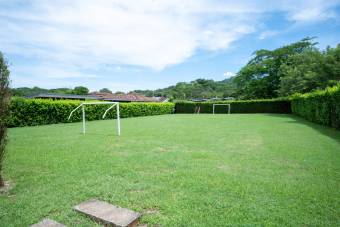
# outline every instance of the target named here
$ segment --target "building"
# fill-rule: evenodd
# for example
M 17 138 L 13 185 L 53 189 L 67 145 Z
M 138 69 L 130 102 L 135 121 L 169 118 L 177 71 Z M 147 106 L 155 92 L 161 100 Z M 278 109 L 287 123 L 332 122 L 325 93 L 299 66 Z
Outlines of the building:
M 168 100 L 167 98 L 163 97 L 147 97 L 143 95 L 135 93 L 121 94 L 103 93 L 97 92 L 93 92 L 88 95 L 83 95 L 61 94 L 40 94 L 29 97 L 30 98 L 44 99 L 63 100 L 99 100 L 117 102 L 167 102 Z
M 64 94 L 55 94 L 47 93 L 43 93 L 41 94 L 35 95 L 27 97 L 27 98 L 40 99 L 44 99 L 61 100 L 97 100 L 97 97 L 90 95 L 82 95 Z

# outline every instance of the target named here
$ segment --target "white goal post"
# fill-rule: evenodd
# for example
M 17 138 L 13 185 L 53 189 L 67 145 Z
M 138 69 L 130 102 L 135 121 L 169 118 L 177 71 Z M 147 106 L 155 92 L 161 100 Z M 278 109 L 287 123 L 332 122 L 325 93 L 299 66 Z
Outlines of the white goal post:
M 231 109 L 231 105 L 229 104 L 213 104 L 213 114 L 215 114 L 215 106 L 228 106 L 228 112 L 226 113 L 230 114 Z
M 85 122 L 85 106 L 88 105 L 100 105 L 102 104 L 111 105 L 104 113 L 102 117 L 104 119 L 109 110 L 110 110 L 115 107 L 116 107 L 117 121 L 117 134 L 119 135 L 121 134 L 120 125 L 120 117 L 119 102 L 82 102 L 80 105 L 73 110 L 71 112 L 68 118 L 68 120 L 70 119 L 73 113 L 77 110 L 82 107 L 82 113 L 83 129 L 83 133 L 84 135 L 86 131 Z

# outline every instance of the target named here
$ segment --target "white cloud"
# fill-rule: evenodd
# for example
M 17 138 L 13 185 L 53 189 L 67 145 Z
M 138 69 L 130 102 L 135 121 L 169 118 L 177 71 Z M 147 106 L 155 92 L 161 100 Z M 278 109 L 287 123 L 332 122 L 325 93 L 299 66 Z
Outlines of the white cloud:
M 237 18 L 227 22 L 214 18 L 210 23 L 201 18 L 215 12 L 218 9 L 209 9 L 207 2 L 188 1 L 185 5 L 180 1 L 124 1 L 93 1 L 87 0 L 79 1 L 45 1 L 33 0 L 30 7 L 12 10 L 1 10 L 0 14 L 5 19 L 0 22 L 4 31 L 0 38 L 4 51 L 29 57 L 40 57 L 50 61 L 67 62 L 74 65 L 80 64 L 90 66 L 106 63 L 126 64 L 144 66 L 159 70 L 169 65 L 181 63 L 194 54 L 198 48 L 213 50 L 225 48 L 233 41 L 253 30 L 252 26 L 247 25 Z M 216 20 L 220 24 L 216 27 Z
M 280 32 L 272 30 L 268 30 L 268 31 L 261 32 L 259 36 L 259 39 L 262 40 L 267 38 L 270 37 L 271 37 L 276 35 Z
M 334 7 L 338 5 L 339 5 L 340 1 L 338 0 L 326 0 L 328 1 L 320 0 L 310 0 L 308 1 L 304 1 L 290 2 L 285 5 L 286 8 L 288 12 L 287 18 L 292 21 L 299 22 L 314 22 L 323 21 L 328 19 L 332 19 L 336 18 L 336 13 Z
M 222 75 L 226 78 L 229 78 L 236 75 L 235 74 L 234 72 L 226 72 Z
M 35 73 L 51 75 L 55 77 L 68 77 L 89 76 L 80 72 L 83 68 L 95 69 L 106 64 L 119 65 L 115 70 L 120 71 L 125 65 L 131 65 L 151 68 L 157 70 L 161 70 L 168 66 L 181 63 L 193 55 L 200 49 L 214 51 L 228 48 L 232 42 L 239 39 L 245 35 L 256 31 L 263 13 L 280 11 L 286 13 L 290 20 L 298 22 L 305 21 L 325 20 L 335 15 L 331 8 L 340 1 L 266 1 L 262 0 L 254 1 L 187 0 L 162 0 L 158 1 L 150 0 L 59 0 L 49 1 L 39 0 L 21 1 L 17 0 L 9 1 L 0 1 L 0 48 L 4 52 L 37 62 L 33 64 L 30 70 Z M 50 69 L 40 66 L 40 61 L 47 62 Z M 264 38 L 271 34 L 265 32 L 259 36 Z

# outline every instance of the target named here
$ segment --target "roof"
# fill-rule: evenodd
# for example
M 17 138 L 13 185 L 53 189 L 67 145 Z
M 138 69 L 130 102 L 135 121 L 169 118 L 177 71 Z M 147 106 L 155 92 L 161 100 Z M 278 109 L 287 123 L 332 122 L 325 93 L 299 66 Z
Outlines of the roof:
M 162 99 L 151 97 L 147 97 L 143 95 L 135 93 L 123 94 L 102 93 L 99 92 L 92 92 L 91 95 L 99 98 L 103 100 L 111 101 L 132 102 L 162 102 L 165 100 L 163 96 Z
M 195 98 L 189 99 L 189 101 L 198 102 L 212 101 L 227 100 L 232 100 L 236 99 L 232 97 L 218 98 L 214 97 L 216 98 L 209 98 L 211 99 L 203 98 Z
M 82 95 L 64 94 L 55 94 L 49 93 L 47 94 L 41 94 L 30 96 L 30 98 L 43 98 L 60 99 L 73 99 L 77 100 L 84 99 L 97 99 L 97 97 L 90 95 Z
M 164 102 L 168 101 L 168 98 L 164 97 L 151 97 L 155 100 L 158 100 L 160 102 Z
M 208 99 L 200 98 L 193 98 L 188 100 L 191 100 L 189 101 L 197 102 L 201 102 L 208 101 Z
M 123 94 L 102 93 L 98 92 L 93 92 L 88 95 L 83 95 L 61 94 L 53 94 L 49 93 L 45 94 L 40 94 L 29 97 L 32 98 L 38 98 L 63 99 L 84 100 L 88 99 L 97 100 L 111 101 L 126 102 L 164 102 L 168 99 L 164 97 L 147 97 L 143 95 L 135 93 Z

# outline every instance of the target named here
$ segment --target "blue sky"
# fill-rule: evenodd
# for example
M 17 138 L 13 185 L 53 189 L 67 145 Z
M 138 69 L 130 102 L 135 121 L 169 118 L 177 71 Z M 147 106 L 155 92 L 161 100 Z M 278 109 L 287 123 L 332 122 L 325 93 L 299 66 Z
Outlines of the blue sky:
M 324 49 L 327 45 L 334 46 L 340 43 L 340 0 L 290 1 L 261 1 L 247 0 L 243 1 L 213 0 L 87 0 L 0 0 L 0 49 L 5 55 L 10 64 L 12 87 L 37 86 L 46 88 L 67 87 L 71 88 L 80 85 L 89 87 L 91 91 L 106 87 L 114 91 L 128 91 L 136 89 L 154 89 L 169 86 L 181 81 L 189 81 L 199 78 L 222 80 L 235 74 L 249 59 L 256 49 L 273 49 L 309 36 L 316 36 L 320 48 Z

